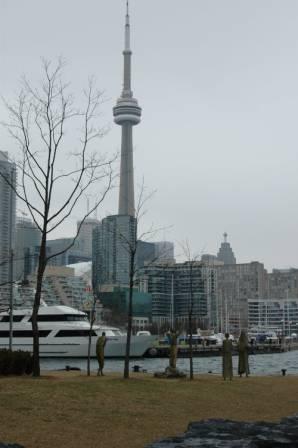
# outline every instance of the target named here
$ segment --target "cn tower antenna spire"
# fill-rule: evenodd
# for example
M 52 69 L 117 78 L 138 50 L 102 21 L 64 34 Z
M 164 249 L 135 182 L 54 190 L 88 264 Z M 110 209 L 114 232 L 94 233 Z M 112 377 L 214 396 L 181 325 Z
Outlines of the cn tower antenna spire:
M 128 0 L 127 0 L 126 5 L 126 14 L 125 31 L 125 50 L 123 51 L 130 51 L 130 25 L 129 8 L 129 4 Z
M 125 35 L 125 44 L 123 53 L 124 61 L 123 89 L 120 98 L 118 98 L 116 105 L 113 109 L 114 122 L 122 127 L 121 148 L 120 184 L 119 195 L 119 207 L 118 214 L 121 215 L 135 216 L 134 189 L 133 154 L 133 135 L 132 128 L 140 122 L 142 111 L 133 95 L 131 87 L 131 62 L 132 52 L 130 46 L 130 28 L 129 1 L 126 0 Z

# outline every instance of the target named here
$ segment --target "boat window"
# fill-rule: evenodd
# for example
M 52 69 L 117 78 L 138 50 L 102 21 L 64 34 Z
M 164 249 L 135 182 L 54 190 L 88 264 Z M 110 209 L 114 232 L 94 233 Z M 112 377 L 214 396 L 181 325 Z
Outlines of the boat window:
M 14 315 L 13 318 L 13 322 L 19 322 L 26 316 L 22 315 Z M 8 322 L 10 321 L 10 317 L 9 315 L 5 315 L 5 316 L 0 317 L 0 321 L 3 322 Z
M 72 337 L 81 336 L 79 337 L 85 336 L 89 336 L 89 330 L 83 330 L 77 329 L 75 330 L 61 330 L 54 336 L 57 337 Z M 91 336 L 97 336 L 96 332 L 93 330 L 92 329 Z
M 25 338 L 31 338 L 33 337 L 33 333 L 32 330 L 14 330 L 13 333 L 13 337 L 16 338 L 20 337 Z M 50 334 L 52 330 L 39 330 L 39 337 L 46 337 Z M 0 338 L 9 338 L 9 331 L 0 331 Z
M 71 321 L 88 321 L 88 319 L 86 315 L 70 315 L 62 314 L 58 314 L 56 315 L 38 315 L 38 321 L 41 322 L 52 322 Z M 32 320 L 32 316 L 29 320 L 30 323 Z

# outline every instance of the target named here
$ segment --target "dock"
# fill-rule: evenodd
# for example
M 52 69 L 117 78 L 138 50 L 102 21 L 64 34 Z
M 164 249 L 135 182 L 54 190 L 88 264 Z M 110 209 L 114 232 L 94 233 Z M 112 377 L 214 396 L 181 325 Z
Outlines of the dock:
M 273 344 L 265 343 L 259 344 L 255 344 L 249 347 L 249 355 L 267 354 L 280 353 L 296 350 L 298 350 L 298 342 L 292 342 L 290 343 Z M 193 345 L 192 349 L 193 357 L 208 357 L 217 356 L 221 355 L 222 351 L 222 347 L 217 345 Z M 169 353 L 170 345 L 156 345 L 147 351 L 145 357 L 156 358 L 169 357 Z M 188 345 L 178 345 L 178 357 L 183 358 L 189 357 L 190 350 Z M 238 354 L 237 346 L 234 347 L 233 356 Z

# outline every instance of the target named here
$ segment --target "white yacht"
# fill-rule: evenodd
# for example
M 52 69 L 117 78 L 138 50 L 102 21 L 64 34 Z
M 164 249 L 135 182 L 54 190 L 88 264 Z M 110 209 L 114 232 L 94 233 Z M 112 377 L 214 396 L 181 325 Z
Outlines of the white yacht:
M 39 340 L 40 354 L 41 357 L 87 357 L 88 349 L 88 342 L 90 327 L 90 323 L 86 313 L 77 310 L 66 306 L 41 306 L 38 315 Z M 91 356 L 96 357 L 95 347 L 98 336 L 105 332 L 107 339 L 105 350 L 105 357 L 110 358 L 124 357 L 126 346 L 126 336 L 117 328 L 104 325 L 93 325 L 91 340 Z M 19 309 L 13 311 L 13 338 L 12 342 L 13 350 L 17 350 L 32 351 L 32 325 L 31 321 L 32 309 Z M 153 344 L 155 337 L 150 335 L 144 335 L 140 336 L 131 336 L 130 357 L 142 357 Z M 0 349 L 9 348 L 9 323 L 10 317 L 8 312 L 2 312 L 0 315 Z
M 253 340 L 254 342 L 261 343 L 270 343 L 277 344 L 278 342 L 277 332 L 276 329 L 271 329 L 266 327 L 258 326 L 256 327 L 251 327 L 248 331 L 248 337 L 249 341 Z

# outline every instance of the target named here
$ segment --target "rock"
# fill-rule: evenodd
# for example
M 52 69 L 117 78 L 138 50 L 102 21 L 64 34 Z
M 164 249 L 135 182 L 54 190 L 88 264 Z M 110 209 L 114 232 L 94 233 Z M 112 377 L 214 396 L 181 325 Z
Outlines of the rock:
M 24 447 L 18 444 L 9 444 L 1 443 L 0 441 L 0 448 L 24 448 Z
M 185 378 L 186 376 L 186 374 L 178 369 L 177 368 L 173 368 L 169 366 L 167 366 L 164 372 L 156 372 L 154 373 L 154 377 L 159 378 L 170 378 L 168 379 L 177 378 Z
M 187 432 L 182 435 L 166 439 L 147 446 L 147 448 L 246 448 L 298 448 L 298 413 L 297 415 L 283 419 L 279 423 L 257 422 L 240 422 L 228 420 L 213 419 L 190 423 L 188 427 Z

